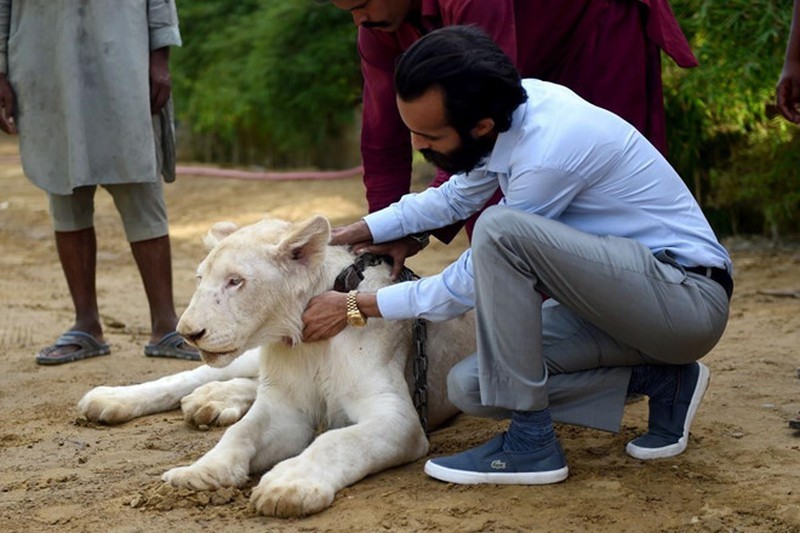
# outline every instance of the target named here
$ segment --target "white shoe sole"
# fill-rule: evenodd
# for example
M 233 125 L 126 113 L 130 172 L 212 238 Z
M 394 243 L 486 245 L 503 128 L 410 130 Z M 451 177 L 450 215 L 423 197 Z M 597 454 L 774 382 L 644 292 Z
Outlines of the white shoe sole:
M 691 399 L 684 424 L 683 433 L 677 443 L 659 448 L 650 448 L 640 447 L 630 442 L 626 445 L 626 453 L 634 458 L 642 460 L 648 460 L 674 457 L 684 452 L 687 446 L 690 428 L 697 411 L 707 389 L 710 381 L 710 371 L 704 364 L 698 363 L 699 368 L 698 381 Z
M 438 465 L 429 460 L 425 465 L 424 470 L 427 475 L 438 480 L 458 484 L 500 484 L 533 485 L 555 484 L 564 480 L 568 477 L 568 467 L 566 466 L 558 470 L 543 472 L 515 473 L 482 473 L 452 469 Z

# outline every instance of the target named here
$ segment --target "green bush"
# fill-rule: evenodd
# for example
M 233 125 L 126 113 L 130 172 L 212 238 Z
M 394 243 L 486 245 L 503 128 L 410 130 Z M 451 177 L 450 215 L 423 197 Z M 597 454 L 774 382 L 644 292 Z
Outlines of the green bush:
M 666 60 L 664 71 L 670 158 L 722 233 L 765 232 L 776 238 L 783 232 L 797 230 L 797 209 L 800 198 L 800 177 L 798 163 L 800 144 L 796 127 L 779 118 L 770 118 L 768 110 L 774 99 L 774 90 L 782 65 L 791 19 L 792 2 L 777 0 L 673 0 L 672 6 L 701 64 L 698 68 L 685 71 Z
M 178 118 L 187 124 L 192 134 L 213 144 L 215 158 L 245 162 L 256 162 L 273 166 L 283 163 L 325 158 L 325 142 L 339 135 L 343 127 L 353 122 L 355 115 L 353 110 L 360 95 L 360 74 L 355 42 L 356 34 L 349 14 L 328 5 L 320 5 L 311 0 L 181 0 L 179 13 L 184 46 L 173 53 L 174 86 Z

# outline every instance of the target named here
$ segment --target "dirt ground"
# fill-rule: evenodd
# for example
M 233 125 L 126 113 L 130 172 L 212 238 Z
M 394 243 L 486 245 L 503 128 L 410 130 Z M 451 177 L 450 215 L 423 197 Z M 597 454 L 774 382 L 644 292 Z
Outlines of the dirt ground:
M 757 240 L 728 241 L 736 262 L 736 288 L 731 319 L 722 343 L 704 359 L 712 373 L 712 384 L 695 422 L 688 451 L 679 457 L 645 464 L 624 454 L 624 444 L 645 428 L 645 402 L 629 405 L 620 435 L 564 426 L 557 427 L 572 471 L 568 481 L 550 487 L 459 487 L 433 481 L 422 473 L 423 460 L 369 477 L 339 493 L 330 509 L 308 518 L 287 520 L 258 516 L 247 506 L 251 487 L 196 494 L 163 486 L 158 478 L 167 468 L 192 462 L 216 443 L 223 430 L 200 431 L 187 426 L 178 411 L 145 417 L 117 427 L 95 426 L 79 419 L 75 406 L 80 397 L 93 386 L 131 384 L 189 368 L 196 363 L 145 358 L 141 349 L 147 341 L 149 319 L 143 290 L 109 196 L 98 192 L 98 291 L 111 356 L 55 367 L 39 367 L 33 356 L 73 322 L 72 308 L 55 251 L 45 197 L 24 179 L 12 144 L 0 145 L 0 347 L 3 357 L 0 378 L 0 531 L 351 531 L 651 531 L 800 532 L 800 434 L 786 424 L 800 409 L 800 267 L 800 248 L 795 241 L 774 248 Z M 365 209 L 360 178 L 306 182 L 258 182 L 182 176 L 167 188 L 172 237 L 176 303 L 180 313 L 193 293 L 193 270 L 204 254 L 199 238 L 214 221 L 255 222 L 265 213 L 297 220 L 312 213 L 325 213 L 336 225 L 356 219 Z M 442 454 L 478 444 L 503 427 L 502 423 L 463 417 L 432 435 L 432 454 Z M 459 254 L 465 242 L 462 238 L 449 247 L 434 243 L 412 266 L 420 273 L 433 273 Z

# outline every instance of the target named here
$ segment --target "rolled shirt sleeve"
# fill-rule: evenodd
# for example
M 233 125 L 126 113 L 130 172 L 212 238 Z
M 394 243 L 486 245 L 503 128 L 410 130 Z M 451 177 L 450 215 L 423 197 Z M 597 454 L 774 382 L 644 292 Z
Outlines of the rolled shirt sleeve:
M 169 46 L 180 46 L 182 43 L 178 25 L 178 19 L 177 8 L 174 0 L 148 0 L 147 4 L 150 47 L 150 51 Z

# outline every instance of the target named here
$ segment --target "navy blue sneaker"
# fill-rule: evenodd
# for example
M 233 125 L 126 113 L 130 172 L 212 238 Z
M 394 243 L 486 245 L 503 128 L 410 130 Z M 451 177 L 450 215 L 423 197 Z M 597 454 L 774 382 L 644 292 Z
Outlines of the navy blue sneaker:
M 535 452 L 503 452 L 505 432 L 482 445 L 455 455 L 436 458 L 427 461 L 424 470 L 429 476 L 442 481 L 459 484 L 518 484 L 535 485 L 556 483 L 568 478 L 568 469 L 563 451 L 558 440 L 554 439 L 543 448 Z
M 677 370 L 677 386 L 673 401 L 654 401 L 650 398 L 648 430 L 646 434 L 629 442 L 626 447 L 626 452 L 634 458 L 646 460 L 673 457 L 679 455 L 686 449 L 691 424 L 706 391 L 710 380 L 710 370 L 700 362 L 680 366 Z

